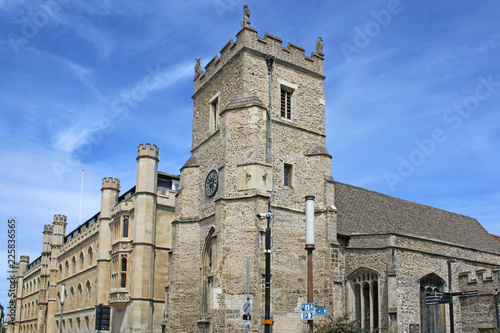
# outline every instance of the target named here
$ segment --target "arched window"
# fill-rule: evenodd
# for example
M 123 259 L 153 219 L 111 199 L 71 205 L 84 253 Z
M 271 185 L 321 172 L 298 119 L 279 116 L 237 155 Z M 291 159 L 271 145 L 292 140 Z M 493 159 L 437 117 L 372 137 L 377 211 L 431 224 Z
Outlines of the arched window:
M 127 217 L 123 219 L 123 224 L 122 228 L 123 234 L 122 233 L 123 238 L 128 238 L 129 230 L 129 221 L 128 217 Z
M 430 295 L 437 291 L 444 291 L 444 282 L 440 277 L 432 273 L 420 279 L 420 291 L 421 325 L 421 333 L 435 333 L 446 332 L 445 309 L 445 304 L 431 305 L 426 305 L 426 296 Z
M 205 240 L 205 244 L 203 249 L 202 260 L 203 285 L 202 296 L 202 313 L 207 316 L 211 311 L 211 307 L 213 294 L 212 291 L 214 287 L 213 278 L 213 273 L 216 268 L 216 249 L 217 239 L 215 235 L 215 228 L 211 227 Z
M 349 278 L 350 292 L 350 296 L 349 296 L 351 312 L 361 328 L 367 330 L 373 330 L 379 327 L 379 273 L 370 269 L 362 268 L 354 272 Z
M 120 287 L 122 288 L 126 288 L 126 281 L 127 263 L 127 259 L 126 257 L 122 257 L 121 262 L 121 276 Z

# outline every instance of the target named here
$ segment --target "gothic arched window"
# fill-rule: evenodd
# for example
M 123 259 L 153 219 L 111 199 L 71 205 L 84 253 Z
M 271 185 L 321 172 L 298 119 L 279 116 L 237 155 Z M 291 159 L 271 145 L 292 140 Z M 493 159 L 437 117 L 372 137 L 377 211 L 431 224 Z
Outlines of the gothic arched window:
M 128 218 L 124 218 L 123 221 L 123 235 L 122 233 L 123 238 L 128 238 L 129 230 L 129 220 Z
M 210 312 L 212 302 L 213 278 L 213 272 L 216 266 L 216 241 L 215 230 L 212 226 L 205 240 L 205 244 L 203 249 L 202 262 L 203 283 L 202 298 L 202 314 L 208 315 Z
M 375 271 L 369 269 L 363 268 L 353 273 L 349 278 L 350 290 L 351 290 L 350 301 L 351 302 L 350 307 L 354 316 L 353 320 L 356 320 L 361 328 L 367 330 L 373 330 L 379 327 L 379 274 Z
M 420 300 L 421 332 L 424 333 L 435 333 L 446 332 L 445 311 L 445 304 L 431 305 L 426 305 L 426 296 L 433 294 L 436 291 L 444 291 L 444 281 L 438 276 L 432 273 L 424 277 L 420 280 Z
M 122 257 L 121 262 L 121 276 L 120 287 L 122 288 L 126 288 L 126 281 L 127 263 L 127 259 L 126 257 Z

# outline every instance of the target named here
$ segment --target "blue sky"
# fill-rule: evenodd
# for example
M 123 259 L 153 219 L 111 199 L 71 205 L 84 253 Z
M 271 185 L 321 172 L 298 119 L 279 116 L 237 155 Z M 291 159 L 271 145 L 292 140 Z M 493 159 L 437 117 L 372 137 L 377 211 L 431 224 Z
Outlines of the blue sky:
M 199 1 L 160 1 L 0 0 L 0 133 L 2 162 L 0 166 L 0 210 L 5 230 L 8 217 L 17 219 L 17 259 L 21 253 L 37 259 L 42 249 L 42 225 L 51 223 L 54 214 L 66 214 L 69 220 L 68 232 L 78 226 L 82 172 L 85 168 L 83 211 L 83 221 L 99 211 L 101 179 L 109 176 L 120 178 L 123 191 L 135 184 L 136 148 L 141 143 L 150 142 L 160 146 L 160 170 L 176 174 L 190 155 L 192 118 L 193 68 L 198 57 L 204 67 L 239 30 L 244 2 L 235 0 Z M 332 175 L 336 180 L 417 202 L 474 217 L 491 233 L 500 234 L 500 149 L 500 19 L 500 4 L 493 1 L 449 1 L 404 0 L 362 1 L 332 0 L 328 1 L 248 1 L 252 23 L 261 37 L 267 32 L 305 48 L 307 54 L 313 51 L 319 35 L 324 39 L 327 147 L 332 156 Z M 6 259 L 6 232 L 0 233 L 0 303 L 7 304 Z

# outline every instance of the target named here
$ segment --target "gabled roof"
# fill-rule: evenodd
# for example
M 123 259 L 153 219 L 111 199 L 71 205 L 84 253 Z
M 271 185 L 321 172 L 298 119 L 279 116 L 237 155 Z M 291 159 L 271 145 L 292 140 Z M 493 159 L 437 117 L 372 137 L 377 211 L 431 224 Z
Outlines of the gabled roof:
M 448 242 L 474 249 L 500 254 L 500 244 L 473 218 L 401 199 L 339 182 L 335 182 L 335 204 L 338 211 L 338 234 L 349 235 L 356 233 L 381 234 L 403 234 Z

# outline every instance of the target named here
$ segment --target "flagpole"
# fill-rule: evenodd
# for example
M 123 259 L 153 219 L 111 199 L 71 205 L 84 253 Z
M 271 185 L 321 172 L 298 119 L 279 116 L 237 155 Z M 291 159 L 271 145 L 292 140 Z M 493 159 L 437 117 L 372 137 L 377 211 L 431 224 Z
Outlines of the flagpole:
M 82 207 L 83 199 L 83 193 L 84 177 L 84 169 L 82 170 L 82 174 L 81 191 L 80 205 L 79 222 L 79 227 L 81 224 Z

